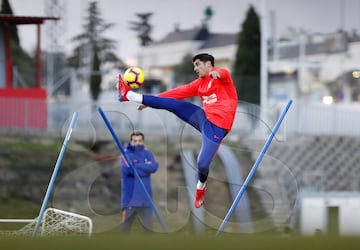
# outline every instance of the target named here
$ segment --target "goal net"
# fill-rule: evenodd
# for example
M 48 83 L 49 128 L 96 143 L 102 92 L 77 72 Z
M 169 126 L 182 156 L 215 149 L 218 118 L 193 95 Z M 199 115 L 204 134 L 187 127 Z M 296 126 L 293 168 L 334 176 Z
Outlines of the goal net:
M 61 210 L 53 208 L 49 208 L 45 210 L 44 215 L 39 228 L 39 235 L 44 236 L 53 236 L 76 235 L 86 235 L 90 236 L 92 232 L 92 220 L 88 217 L 74 213 Z M 0 222 L 4 222 L 21 223 L 27 222 L 28 224 L 17 230 L 8 231 L 0 231 L 0 235 L 13 236 L 32 236 L 37 222 L 37 218 L 31 220 L 4 219 L 3 218 Z

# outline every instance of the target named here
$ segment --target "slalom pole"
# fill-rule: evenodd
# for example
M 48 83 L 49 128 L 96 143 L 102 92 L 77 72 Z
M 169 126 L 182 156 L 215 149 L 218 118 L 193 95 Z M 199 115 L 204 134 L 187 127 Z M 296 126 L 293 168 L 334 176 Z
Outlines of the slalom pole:
M 157 209 L 152 199 L 140 177 L 135 168 L 132 162 L 128 157 L 123 147 L 110 122 L 107 118 L 101 107 L 99 107 L 98 110 L 105 123 L 109 130 L 118 147 L 125 158 L 130 167 L 133 169 L 135 177 L 139 182 L 146 196 L 146 197 L 150 203 L 153 210 L 164 232 L 168 232 Z
M 66 150 L 68 144 L 70 139 L 71 134 L 75 126 L 78 116 L 78 112 L 74 112 L 63 143 L 62 147 L 55 166 L 48 186 L 40 211 L 33 233 L 34 238 L 36 235 L 42 220 L 50 195 L 54 185 L 55 180 L 57 176 L 58 171 L 61 165 L 62 159 Z
M 228 221 L 235 209 L 246 189 L 248 185 L 251 180 L 268 148 L 271 143 L 281 124 L 284 118 L 292 103 L 292 100 L 289 100 L 287 104 L 279 118 L 267 140 L 261 152 L 253 166 L 250 171 L 246 179 L 240 189 L 233 203 L 225 217 L 217 232 L 217 237 L 222 232 Z

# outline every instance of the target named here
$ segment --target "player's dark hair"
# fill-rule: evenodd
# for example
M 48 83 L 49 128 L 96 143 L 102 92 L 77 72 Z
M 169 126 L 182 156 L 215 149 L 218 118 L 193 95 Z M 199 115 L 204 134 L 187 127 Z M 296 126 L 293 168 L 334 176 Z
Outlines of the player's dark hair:
M 129 140 L 131 141 L 133 136 L 141 136 L 144 141 L 145 139 L 145 137 L 143 133 L 139 131 L 135 131 L 131 132 L 129 136 Z
M 215 60 L 213 56 L 209 54 L 205 53 L 201 53 L 196 55 L 195 55 L 192 60 L 192 62 L 195 62 L 195 60 L 201 60 L 199 61 L 205 62 L 210 61 L 211 65 L 214 66 L 215 66 Z

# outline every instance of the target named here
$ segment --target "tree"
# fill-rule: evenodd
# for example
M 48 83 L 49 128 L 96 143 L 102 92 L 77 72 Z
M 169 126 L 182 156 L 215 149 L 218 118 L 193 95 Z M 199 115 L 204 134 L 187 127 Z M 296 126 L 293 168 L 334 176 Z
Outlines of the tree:
M 1 5 L 1 9 L 0 14 L 4 14 L 13 15 L 13 12 L 10 4 L 8 0 L 3 0 Z M 13 40 L 16 44 L 20 45 L 20 40 L 18 34 L 17 27 L 18 26 L 14 25 L 12 27 L 11 25 L 10 31 L 12 42 Z
M 153 40 L 151 39 L 150 35 L 152 28 L 152 26 L 148 23 L 149 17 L 153 14 L 150 12 L 148 13 L 137 13 L 137 15 L 140 19 L 140 22 L 136 22 L 132 21 L 128 22 L 133 26 L 130 28 L 138 33 L 138 37 L 140 40 L 141 46 L 146 46 L 150 44 Z
M 175 79 L 176 83 L 186 83 L 192 81 L 195 77 L 196 79 L 196 75 L 194 72 L 193 64 L 191 63 L 192 61 L 192 55 L 190 54 L 186 54 L 183 58 L 181 63 L 175 66 L 174 71 L 175 75 Z
M 233 68 L 233 74 L 238 94 L 240 100 L 255 104 L 260 104 L 260 58 L 261 54 L 260 49 L 261 44 L 259 17 L 251 5 L 247 13 L 246 18 L 242 25 L 242 29 L 238 36 L 238 46 L 235 61 Z
M 114 24 L 105 22 L 105 21 L 101 16 L 96 0 L 90 3 L 88 10 L 88 15 L 85 19 L 85 23 L 83 26 L 83 32 L 72 39 L 73 42 L 77 43 L 72 54 L 68 59 L 68 65 L 77 69 L 83 72 L 88 72 L 85 70 L 90 68 L 90 73 L 84 73 L 78 77 L 85 80 L 90 78 L 90 86 L 91 96 L 95 102 L 96 101 L 101 91 L 100 84 L 101 86 L 101 72 L 106 63 L 110 63 L 120 69 L 126 68 L 124 64 L 114 53 L 116 41 L 106 38 L 103 34 L 108 30 L 114 26 Z
M 30 56 L 27 52 L 23 50 L 20 43 L 20 39 L 18 34 L 17 25 L 11 25 L 10 30 L 11 56 L 12 54 L 12 65 L 15 72 L 20 74 L 20 76 L 15 78 L 15 83 L 18 79 L 22 79 L 26 82 L 22 82 L 26 85 L 22 87 L 32 87 L 36 85 L 35 76 L 35 57 Z M 1 9 L 0 14 L 13 15 L 13 11 L 10 4 L 8 0 L 3 0 L 1 4 Z M 0 28 L 2 28 L 1 25 L 0 23 Z
M 100 72 L 100 63 L 101 65 L 100 59 L 98 55 L 99 52 L 97 48 L 95 48 L 94 52 L 92 68 L 93 72 L 91 75 L 90 80 L 90 85 L 91 95 L 93 100 L 97 100 L 100 93 L 100 85 L 102 78 Z

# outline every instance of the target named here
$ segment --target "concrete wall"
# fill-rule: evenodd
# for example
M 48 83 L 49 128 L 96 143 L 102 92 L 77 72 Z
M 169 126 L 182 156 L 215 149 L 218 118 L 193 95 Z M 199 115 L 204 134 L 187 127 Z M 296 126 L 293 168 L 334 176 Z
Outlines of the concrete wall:
M 314 235 L 319 229 L 324 234 L 329 233 L 329 208 L 332 207 L 338 208 L 337 218 L 331 218 L 337 220 L 336 224 L 338 225 L 337 232 L 338 230 L 339 235 L 360 235 L 360 193 L 339 192 L 319 193 L 313 192 L 315 193 L 301 193 L 300 198 L 300 229 L 302 234 L 307 235 Z

